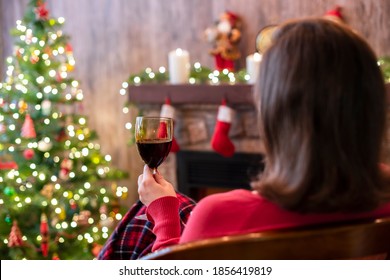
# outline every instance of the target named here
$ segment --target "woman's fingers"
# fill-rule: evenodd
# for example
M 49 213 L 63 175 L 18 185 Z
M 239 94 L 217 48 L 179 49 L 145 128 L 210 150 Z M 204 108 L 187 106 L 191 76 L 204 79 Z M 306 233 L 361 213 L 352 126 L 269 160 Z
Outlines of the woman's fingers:
M 153 174 L 151 169 L 145 165 L 143 174 L 139 175 L 138 180 L 138 191 L 139 197 L 142 203 L 143 203 L 147 206 L 153 201 L 159 198 L 166 196 L 175 196 L 176 198 L 176 193 L 172 185 L 167 181 L 164 178 L 160 173 Z

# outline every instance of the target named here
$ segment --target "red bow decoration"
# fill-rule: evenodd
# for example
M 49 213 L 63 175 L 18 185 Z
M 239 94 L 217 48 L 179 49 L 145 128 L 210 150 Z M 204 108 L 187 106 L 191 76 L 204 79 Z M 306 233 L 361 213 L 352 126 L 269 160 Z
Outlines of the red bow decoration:
M 46 3 L 42 3 L 40 0 L 37 4 L 37 6 L 34 11 L 37 19 L 40 20 L 48 20 L 49 14 L 49 12 L 46 7 Z

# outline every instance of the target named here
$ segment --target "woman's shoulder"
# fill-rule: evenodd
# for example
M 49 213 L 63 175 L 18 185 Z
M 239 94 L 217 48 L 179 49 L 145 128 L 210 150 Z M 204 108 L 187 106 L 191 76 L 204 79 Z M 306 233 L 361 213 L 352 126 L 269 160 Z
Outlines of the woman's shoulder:
M 199 204 L 205 204 L 222 205 L 226 205 L 226 203 L 229 203 L 229 205 L 235 204 L 239 204 L 251 201 L 256 201 L 258 202 L 263 199 L 254 191 L 252 191 L 244 189 L 236 189 L 234 190 L 220 193 L 209 195 L 205 197 L 199 201 Z
M 251 213 L 250 208 L 252 210 L 261 208 L 264 203 L 268 203 L 262 197 L 255 192 L 249 190 L 241 189 L 237 189 L 231 191 L 209 195 L 200 200 L 194 210 L 199 214 L 208 215 L 208 213 L 218 213 L 222 215 L 228 215 L 234 217 L 238 213 Z
M 259 209 L 263 209 L 262 199 L 259 195 L 248 190 L 240 190 L 242 189 L 209 195 L 200 200 L 192 212 L 185 231 L 184 230 L 181 242 L 187 242 L 207 238 L 238 233 L 253 228 L 253 224 L 256 220 L 253 217 L 260 213 Z

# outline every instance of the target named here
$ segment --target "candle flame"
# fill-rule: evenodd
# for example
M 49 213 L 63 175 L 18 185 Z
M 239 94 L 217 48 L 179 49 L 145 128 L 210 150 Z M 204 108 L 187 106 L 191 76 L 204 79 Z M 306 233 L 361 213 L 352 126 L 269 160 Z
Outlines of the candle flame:
M 183 54 L 183 50 L 181 48 L 177 48 L 176 50 L 176 54 L 179 56 Z
M 256 51 L 253 55 L 254 60 L 259 61 L 262 59 L 262 55 L 257 52 Z

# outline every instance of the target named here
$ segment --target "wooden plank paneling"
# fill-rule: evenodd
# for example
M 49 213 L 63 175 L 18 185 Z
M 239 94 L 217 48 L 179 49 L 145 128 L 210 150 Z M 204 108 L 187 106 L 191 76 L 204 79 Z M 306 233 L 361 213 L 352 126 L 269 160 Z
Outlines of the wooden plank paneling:
M 281 22 L 287 19 L 311 16 L 320 16 L 337 4 L 341 6 L 348 24 L 359 33 L 366 37 L 378 55 L 390 54 L 390 36 L 389 27 L 390 1 L 384 0 L 220 0 L 172 0 L 168 1 L 152 0 L 47 0 L 50 11 L 54 16 L 64 16 L 66 20 L 64 31 L 70 35 L 76 61 L 74 75 L 80 82 L 85 95 L 84 110 L 89 117 L 90 126 L 98 131 L 103 151 L 111 154 L 116 165 L 131 172 L 132 176 L 128 183 L 135 193 L 137 177 L 142 168 L 142 164 L 133 147 L 128 147 L 127 143 L 129 135 L 123 126 L 129 119 L 120 111 L 127 98 L 118 94 L 121 85 L 131 73 L 136 73 L 149 66 L 155 69 L 160 66 L 167 66 L 167 54 L 170 50 L 180 47 L 189 50 L 192 62 L 198 61 L 207 66 L 212 67 L 213 61 L 208 52 L 211 47 L 202 37 L 203 31 L 213 23 L 224 10 L 231 10 L 243 18 L 242 40 L 240 46 L 242 57 L 238 64 L 239 68 L 245 67 L 245 56 L 254 52 L 254 43 L 257 32 L 266 25 Z M 9 29 L 14 26 L 16 20 L 22 16 L 28 0 L 2 0 L 0 13 L 2 31 L 3 51 L 0 58 L 1 65 L 4 65 L 4 57 L 12 52 L 13 45 L 8 34 Z

